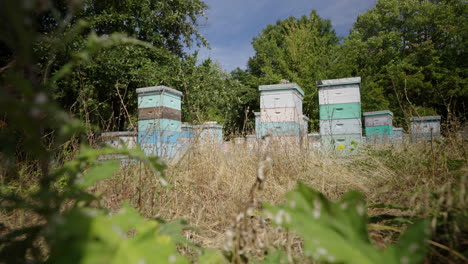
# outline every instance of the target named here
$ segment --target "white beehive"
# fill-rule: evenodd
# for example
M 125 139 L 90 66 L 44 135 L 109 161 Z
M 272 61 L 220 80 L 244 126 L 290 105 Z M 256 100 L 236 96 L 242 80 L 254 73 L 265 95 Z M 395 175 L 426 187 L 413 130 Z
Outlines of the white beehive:
M 261 122 L 263 123 L 274 122 L 301 122 L 303 121 L 303 117 L 302 112 L 297 111 L 297 108 L 265 108 L 261 110 Z
M 100 137 L 102 141 L 103 142 L 110 146 L 117 148 L 121 148 L 126 147 L 124 148 L 132 149 L 136 147 L 137 143 L 137 138 L 138 134 L 137 132 L 127 131 L 121 131 L 117 132 L 109 132 L 101 133 Z
M 324 80 L 317 82 L 319 89 L 319 105 L 331 104 L 360 103 L 360 89 L 361 77 L 354 77 L 352 78 L 344 78 L 340 79 Z
M 365 119 L 365 125 L 366 127 L 387 126 L 392 126 L 393 124 L 393 114 L 391 111 L 387 110 L 382 110 L 380 111 L 368 112 L 364 112 L 363 115 Z
M 411 134 L 432 134 L 436 135 L 440 134 L 440 123 L 441 117 L 439 116 L 425 116 L 423 117 L 414 117 L 410 118 L 411 126 Z
M 361 120 L 359 119 L 334 119 L 330 120 L 320 120 L 320 134 L 323 135 L 327 135 L 348 134 L 362 134 L 362 127 Z
M 266 135 L 277 136 L 295 136 L 299 137 L 302 133 L 304 125 L 304 121 L 302 111 L 302 104 L 304 92 L 296 83 L 279 83 L 281 84 L 267 85 L 263 85 L 259 86 L 260 96 L 260 119 L 256 114 L 256 130 L 258 138 Z
M 259 86 L 260 96 L 260 109 L 271 108 L 295 108 L 302 113 L 302 104 L 304 92 L 297 84 L 293 83 L 288 83 L 284 84 L 264 85 Z

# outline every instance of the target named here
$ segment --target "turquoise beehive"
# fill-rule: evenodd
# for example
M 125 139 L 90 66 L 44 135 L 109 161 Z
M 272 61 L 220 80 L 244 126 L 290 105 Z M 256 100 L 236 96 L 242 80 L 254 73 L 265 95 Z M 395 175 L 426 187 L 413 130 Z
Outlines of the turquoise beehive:
M 155 86 L 153 87 L 138 88 L 136 91 L 138 95 L 138 142 L 147 155 L 156 155 L 170 158 L 176 156 L 181 148 L 180 141 L 182 129 L 181 118 L 181 104 L 182 92 L 176 90 L 165 86 Z

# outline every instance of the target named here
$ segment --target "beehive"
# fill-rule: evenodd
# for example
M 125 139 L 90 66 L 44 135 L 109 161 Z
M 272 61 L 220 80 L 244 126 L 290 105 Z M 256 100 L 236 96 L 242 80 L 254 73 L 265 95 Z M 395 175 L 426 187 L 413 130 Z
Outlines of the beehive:
M 362 127 L 361 120 L 359 119 L 333 119 L 329 120 L 320 120 L 320 135 L 349 134 L 361 134 L 362 132 Z
M 182 92 L 176 90 L 165 86 L 156 86 L 154 87 L 138 88 L 136 91 L 138 95 L 138 142 L 147 155 L 156 155 L 170 158 L 177 155 L 181 148 L 180 141 L 182 129 L 181 118 L 181 102 Z
M 308 135 L 308 134 L 309 118 L 307 116 L 303 115 L 303 121 L 302 136 L 304 136 L 304 137 Z
M 362 134 L 335 134 L 333 135 L 322 135 L 321 137 L 322 147 L 327 150 L 335 150 L 344 153 L 348 153 L 356 151 L 361 143 L 362 139 Z
M 398 128 L 394 127 L 393 130 L 394 135 L 397 136 L 401 136 L 402 138 L 403 134 L 403 128 Z
M 360 103 L 360 89 L 361 77 L 351 77 L 353 78 L 348 78 L 325 80 L 319 81 L 317 84 L 319 88 L 319 105 L 341 104 L 354 103 Z
M 255 116 L 255 129 L 257 138 L 260 138 L 261 136 L 261 134 L 259 133 L 261 129 L 261 113 L 259 112 L 254 112 Z
M 324 80 L 317 82 L 319 97 L 320 135 L 321 134 L 322 147 L 329 150 L 340 150 L 345 152 L 348 150 L 353 150 L 361 143 L 362 135 L 361 107 L 360 92 L 361 77 L 358 77 L 340 79 Z
M 104 143 L 110 146 L 117 148 L 121 148 L 126 147 L 124 148 L 132 149 L 136 147 L 137 143 L 137 137 L 138 133 L 137 132 L 129 131 L 119 131 L 117 132 L 109 132 L 101 133 L 100 138 Z
M 295 136 L 299 137 L 303 128 L 303 125 L 297 122 L 271 122 L 265 123 L 261 123 L 260 131 L 257 131 L 257 134 L 259 134 L 262 136 Z
M 137 146 L 137 137 L 138 133 L 135 131 L 120 131 L 116 132 L 107 132 L 101 133 L 99 139 L 101 143 L 105 143 L 107 145 L 118 149 L 123 148 L 132 149 Z M 135 161 L 131 159 L 126 155 L 118 154 L 112 154 L 108 155 L 101 155 L 98 160 L 118 160 L 121 167 L 127 166 Z
M 391 111 L 387 110 L 381 110 L 383 111 L 364 112 L 363 114 L 365 121 L 365 126 L 367 127 L 388 126 L 393 127 L 393 114 Z
M 223 138 L 223 126 L 218 124 L 214 121 L 209 121 L 211 122 L 206 122 L 200 125 L 193 126 L 194 130 L 196 134 L 199 138 L 201 143 L 206 144 L 210 143 L 211 144 L 222 144 Z
M 308 135 L 307 133 L 308 144 L 308 148 L 311 149 L 317 149 L 321 147 L 321 137 L 319 133 L 309 133 Z
M 304 118 L 302 112 L 302 104 L 304 92 L 296 83 L 282 83 L 281 84 L 267 85 L 263 85 L 259 86 L 260 96 L 260 117 L 256 119 L 256 127 L 257 137 L 262 137 L 267 135 L 272 136 L 295 136 L 299 137 L 303 134 L 304 126 Z
M 403 143 L 403 128 L 399 128 L 393 127 L 393 142 L 396 143 Z
M 432 138 L 436 138 L 440 136 L 440 124 L 441 116 L 425 116 L 423 117 L 414 117 L 410 118 L 411 128 L 411 135 L 412 141 L 426 140 L 430 140 Z
M 395 142 L 393 134 L 394 134 L 393 127 L 393 113 L 388 110 L 382 110 L 380 111 L 367 112 L 363 113 L 365 121 L 365 127 L 367 142 L 377 144 Z

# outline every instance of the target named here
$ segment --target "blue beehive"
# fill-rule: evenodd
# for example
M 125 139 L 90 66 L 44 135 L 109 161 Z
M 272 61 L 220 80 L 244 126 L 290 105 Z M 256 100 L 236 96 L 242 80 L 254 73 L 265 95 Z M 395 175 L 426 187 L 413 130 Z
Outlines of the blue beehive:
M 147 155 L 156 155 L 170 158 L 176 156 L 181 149 L 180 140 L 182 132 L 181 115 L 181 102 L 182 92 L 176 90 L 165 86 L 157 86 L 153 87 L 139 88 L 136 91 L 138 95 L 138 107 L 139 111 L 138 118 L 138 142 Z

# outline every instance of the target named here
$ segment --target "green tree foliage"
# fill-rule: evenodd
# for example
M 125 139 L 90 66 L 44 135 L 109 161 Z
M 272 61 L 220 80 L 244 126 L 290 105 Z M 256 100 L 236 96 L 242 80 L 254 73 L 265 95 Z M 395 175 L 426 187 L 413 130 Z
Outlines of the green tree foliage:
M 249 60 L 247 72 L 260 79 L 257 83 L 265 84 L 278 83 L 279 80 L 284 79 L 297 83 L 305 90 L 306 94 L 305 99 L 304 112 L 312 117 L 318 117 L 317 88 L 315 82 L 320 79 L 333 77 L 338 75 L 332 69 L 334 51 L 337 49 L 339 40 L 333 29 L 330 21 L 322 18 L 313 10 L 308 17 L 303 15 L 301 18 L 290 17 L 284 20 L 280 20 L 274 25 L 268 25 L 253 41 L 253 46 L 255 50 L 255 55 Z
M 173 87 L 179 87 L 184 94 L 183 101 L 183 119 L 197 123 L 205 121 L 216 121 L 224 125 L 227 133 L 234 133 L 243 128 L 243 123 L 245 119 L 245 112 L 253 95 L 254 91 L 244 86 L 241 82 L 222 70 L 220 66 L 209 59 L 196 66 L 197 59 L 196 54 L 183 61 L 178 76 L 169 82 Z
M 445 115 L 456 114 L 463 114 L 466 109 L 465 103 L 468 99 L 467 78 L 467 48 L 468 34 L 466 30 L 468 23 L 468 4 L 461 0 L 421 1 L 417 0 L 379 0 L 374 8 L 359 16 L 343 46 L 342 52 L 347 55 L 346 60 L 351 73 L 363 77 L 362 101 L 364 111 L 390 109 L 399 116 L 432 114 L 436 113 Z
M 79 54 L 86 44 L 86 35 L 91 32 L 105 36 L 118 32 L 122 33 L 149 44 L 144 47 L 131 45 L 113 46 L 104 47 L 91 58 L 81 61 L 72 73 L 64 78 L 56 81 L 55 85 L 48 87 L 50 94 L 63 107 L 87 123 L 89 128 L 96 126 L 108 130 L 122 130 L 131 128 L 136 115 L 136 99 L 135 88 L 155 85 L 168 84 L 182 66 L 182 62 L 187 56 L 183 49 L 194 45 L 207 45 L 206 40 L 199 34 L 197 27 L 207 7 L 201 0 L 189 1 L 185 0 L 167 1 L 137 1 L 133 0 L 119 1 L 74 1 L 56 0 L 51 6 L 48 1 L 42 8 L 32 9 L 31 13 L 35 28 L 41 36 L 34 43 L 33 56 L 38 59 L 37 67 L 40 71 L 38 78 L 43 84 L 64 65 Z M 21 46 L 11 45 L 12 36 L 8 36 L 9 31 L 8 24 L 5 20 L 2 24 L 5 34 L 1 44 L 9 48 L 2 51 L 2 67 L 15 60 Z M 38 1 L 24 1 L 34 7 Z M 13 7 L 5 2 L 5 11 Z M 86 25 L 81 21 L 87 21 Z

